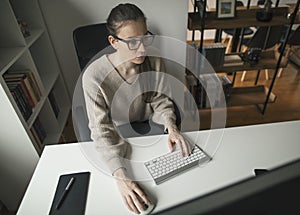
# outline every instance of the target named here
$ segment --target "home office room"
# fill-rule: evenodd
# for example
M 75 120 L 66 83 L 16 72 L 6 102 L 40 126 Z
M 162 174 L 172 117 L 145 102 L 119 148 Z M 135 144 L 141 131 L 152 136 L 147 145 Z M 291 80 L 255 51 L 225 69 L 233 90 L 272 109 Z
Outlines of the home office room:
M 0 0 L 0 105 L 1 109 L 0 154 L 0 214 L 183 214 L 289 214 L 298 207 L 295 201 L 296 194 L 300 189 L 299 159 L 300 97 L 300 27 L 299 0 L 136 0 L 126 1 L 82 0 Z

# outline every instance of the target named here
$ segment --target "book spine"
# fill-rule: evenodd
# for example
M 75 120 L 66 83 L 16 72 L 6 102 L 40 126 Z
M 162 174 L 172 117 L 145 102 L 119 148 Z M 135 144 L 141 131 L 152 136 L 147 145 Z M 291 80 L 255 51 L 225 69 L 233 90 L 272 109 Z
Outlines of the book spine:
M 43 143 L 47 135 L 43 126 L 40 120 L 38 119 L 40 118 L 37 118 L 34 123 L 33 126 L 41 143 Z
M 26 122 L 30 117 L 32 113 L 32 109 L 22 89 L 21 84 L 18 84 L 17 87 L 18 93 L 20 97 L 20 99 L 24 106 L 24 109 L 26 113 L 26 120 L 25 118 Z
M 9 85 L 8 86 L 10 91 L 13 96 L 14 99 L 19 109 L 25 120 L 26 121 L 28 120 L 32 113 L 31 107 L 30 107 L 28 102 L 27 104 L 22 95 L 22 90 L 20 90 L 20 85 L 16 84 L 11 84 Z
M 23 107 L 18 98 L 18 96 L 17 96 L 15 91 L 13 90 L 11 90 L 11 93 L 14 99 L 14 100 L 16 103 L 24 119 L 26 119 L 25 110 L 24 112 Z
M 25 76 L 26 85 L 30 92 L 32 97 L 35 98 L 36 102 L 34 103 L 37 103 L 40 99 L 42 95 L 42 93 L 37 81 L 33 73 L 29 70 L 16 70 L 14 71 L 10 71 L 4 75 L 7 78 L 14 78 L 22 76 Z
M 35 128 L 34 127 L 30 127 L 32 128 L 30 129 L 35 141 L 36 142 L 37 142 L 40 147 L 42 145 L 42 143 L 37 133 Z
M 27 88 L 30 95 L 33 101 L 34 105 L 36 105 L 38 103 L 39 99 L 34 91 L 32 86 L 29 80 L 29 78 L 26 74 L 26 77 L 22 80 L 24 80 L 24 84 L 26 85 L 26 89 Z
M 29 77 L 33 87 L 39 98 L 42 97 L 42 93 L 38 83 L 36 79 L 34 74 L 32 73 L 34 72 L 29 72 Z
M 23 78 L 21 81 L 21 86 L 24 93 L 31 107 L 34 108 L 35 106 L 34 100 L 33 99 L 29 92 L 28 88 L 27 88 L 25 83 Z

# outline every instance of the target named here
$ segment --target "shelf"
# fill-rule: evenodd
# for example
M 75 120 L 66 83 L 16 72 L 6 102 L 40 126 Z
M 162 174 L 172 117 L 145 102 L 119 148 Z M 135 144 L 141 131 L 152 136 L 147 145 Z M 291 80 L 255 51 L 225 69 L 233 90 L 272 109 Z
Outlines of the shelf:
M 4 182 L 0 184 L 7 186 L 7 192 L 4 192 L 2 202 L 12 211 L 16 211 L 20 202 L 20 198 L 24 193 L 43 148 L 44 144 L 51 143 L 57 143 L 63 131 L 70 109 L 71 103 L 65 85 L 57 58 L 54 50 L 37 0 L 0 0 L 0 72 L 1 131 L 0 135 L 3 140 L 1 143 L 1 150 L 5 149 L 7 156 L 1 159 L 1 163 L 8 164 L 4 166 L 7 170 L 1 179 Z M 60 111 L 57 117 L 49 101 L 49 92 L 55 91 L 55 98 L 58 102 Z M 29 36 L 24 37 L 18 21 L 19 20 L 26 22 L 26 29 L 30 32 Z M 28 78 L 17 71 L 30 71 L 34 77 L 33 79 Z M 34 85 L 38 85 L 39 91 L 36 96 L 35 88 Z M 5 75 L 10 72 L 17 74 L 9 77 Z M 11 173 L 10 169 L 18 170 Z
M 43 106 L 45 102 L 46 98 L 44 95 L 37 104 L 34 109 L 32 114 L 28 120 L 27 122 L 28 126 L 28 127 L 32 127 L 33 124 Z
M 13 48 L 0 48 L 0 75 L 3 75 L 8 69 L 10 67 L 20 58 L 25 51 L 27 49 L 24 47 L 17 47 Z
M 198 30 L 200 31 L 200 44 L 199 48 L 202 52 L 204 31 L 207 29 L 217 29 L 215 37 L 215 41 L 219 41 L 222 35 L 221 34 L 223 29 L 237 29 L 251 27 L 253 27 L 289 26 L 288 34 L 286 36 L 282 48 L 285 49 L 292 25 L 300 23 L 299 15 L 295 20 L 295 16 L 290 16 L 290 18 L 286 15 L 293 13 L 298 14 L 299 0 L 294 8 L 288 5 L 275 7 L 271 8 L 272 14 L 272 19 L 269 21 L 258 21 L 256 18 L 257 11 L 265 10 L 261 7 L 257 6 L 250 6 L 250 8 L 244 7 L 236 7 L 236 14 L 235 18 L 221 19 L 216 18 L 216 10 L 206 11 L 206 7 L 201 18 L 199 11 L 197 11 L 197 7 L 194 7 L 194 11 L 188 14 L 188 29 L 193 31 Z M 256 86 L 240 88 L 232 88 L 232 98 L 228 101 L 228 106 L 256 105 L 263 104 L 263 108 L 257 106 L 262 115 L 264 114 L 268 103 L 275 102 L 276 97 L 272 92 L 273 87 L 276 79 L 276 75 L 274 75 L 270 84 L 269 89 L 264 86 Z M 234 61 L 227 65 L 226 59 L 222 66 L 214 67 L 214 69 L 217 73 L 222 72 L 230 73 L 232 72 L 249 70 L 270 69 L 274 69 L 277 73 L 278 69 L 286 67 L 286 59 L 284 59 L 283 52 L 277 55 L 274 50 L 270 51 L 263 51 L 260 55 L 259 61 L 255 64 L 239 59 L 236 62 L 234 56 L 230 59 Z M 233 41 L 236 42 L 239 40 L 239 30 L 233 36 Z M 199 100 L 200 107 L 205 107 L 205 97 L 203 102 Z M 236 45 L 232 45 L 234 50 L 236 50 Z M 208 0 L 204 0 L 204 4 L 205 6 Z M 279 60 L 283 56 L 282 60 L 279 65 Z M 270 33 L 270 37 L 272 37 L 272 33 Z M 195 39 L 193 34 L 193 41 Z
M 238 7 L 236 17 L 231 19 L 216 19 L 216 11 L 207 11 L 207 17 L 205 20 L 205 29 L 220 29 L 241 28 L 250 27 L 265 26 L 286 25 L 290 25 L 290 20 L 284 17 L 289 11 L 289 7 L 284 7 L 272 8 L 273 13 L 274 12 L 272 20 L 268 22 L 262 22 L 256 20 L 256 12 L 259 8 L 256 6 L 247 10 L 245 7 Z M 192 12 L 188 14 L 188 30 L 201 30 L 201 20 L 200 16 L 198 12 Z M 294 23 L 300 23 L 300 20 L 299 20 Z
M 262 85 L 258 86 L 242 87 L 235 87 L 232 89 L 231 96 L 228 102 L 227 101 L 227 106 L 236 106 L 251 105 L 264 104 L 266 100 L 266 97 L 269 89 L 266 87 Z M 277 96 L 272 93 L 271 94 L 268 103 L 272 103 L 276 101 L 276 97 Z
M 40 29 L 29 29 L 29 31 L 31 35 L 25 38 L 26 42 L 26 44 L 30 47 L 37 39 L 41 37 L 41 36 L 44 32 L 44 30 Z
M 58 143 L 64 128 L 64 126 L 60 127 L 58 132 L 54 133 L 48 133 L 46 138 L 43 143 L 43 145 L 56 144 Z M 59 115 L 57 119 L 60 125 L 64 125 L 66 124 L 69 112 L 69 108 L 62 108 L 60 111 Z
M 214 68 L 217 73 L 222 72 L 227 72 L 242 71 L 246 70 L 271 69 L 276 69 L 277 62 L 278 60 L 276 59 L 274 51 L 273 50 L 271 51 L 263 51 L 261 54 L 261 58 L 257 64 L 252 65 L 248 63 L 241 60 L 240 61 L 230 62 L 226 62 L 226 57 L 224 63 L 223 67 Z M 280 66 L 280 68 L 282 68 L 286 67 L 286 64 L 282 62 Z M 236 53 L 226 54 L 225 56 L 236 55 L 238 54 Z M 242 57 L 243 53 L 240 53 L 238 55 Z

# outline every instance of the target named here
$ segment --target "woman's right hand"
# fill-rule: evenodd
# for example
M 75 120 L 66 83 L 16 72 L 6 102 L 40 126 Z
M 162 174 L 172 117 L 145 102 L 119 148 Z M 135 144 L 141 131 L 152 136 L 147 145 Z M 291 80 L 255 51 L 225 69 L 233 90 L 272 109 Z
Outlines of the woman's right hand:
M 139 187 L 137 183 L 133 181 L 128 177 L 127 177 L 125 169 L 122 168 L 118 170 L 113 174 L 115 177 L 117 185 L 122 197 L 125 204 L 129 210 L 137 214 L 144 210 L 143 206 L 141 202 L 142 200 L 148 205 L 150 205 L 150 201 L 147 197 L 144 191 Z

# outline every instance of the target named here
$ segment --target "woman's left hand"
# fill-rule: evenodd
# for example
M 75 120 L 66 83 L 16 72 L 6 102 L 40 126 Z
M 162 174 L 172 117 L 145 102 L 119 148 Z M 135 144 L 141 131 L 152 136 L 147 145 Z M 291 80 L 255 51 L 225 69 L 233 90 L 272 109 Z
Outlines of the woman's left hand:
M 183 136 L 180 133 L 180 132 L 177 127 L 173 126 L 169 126 L 168 129 L 169 136 L 168 141 L 169 148 L 171 152 L 175 150 L 176 145 L 178 146 L 181 152 L 182 156 L 188 156 L 190 155 L 192 150 L 190 145 L 187 140 L 185 140 Z

